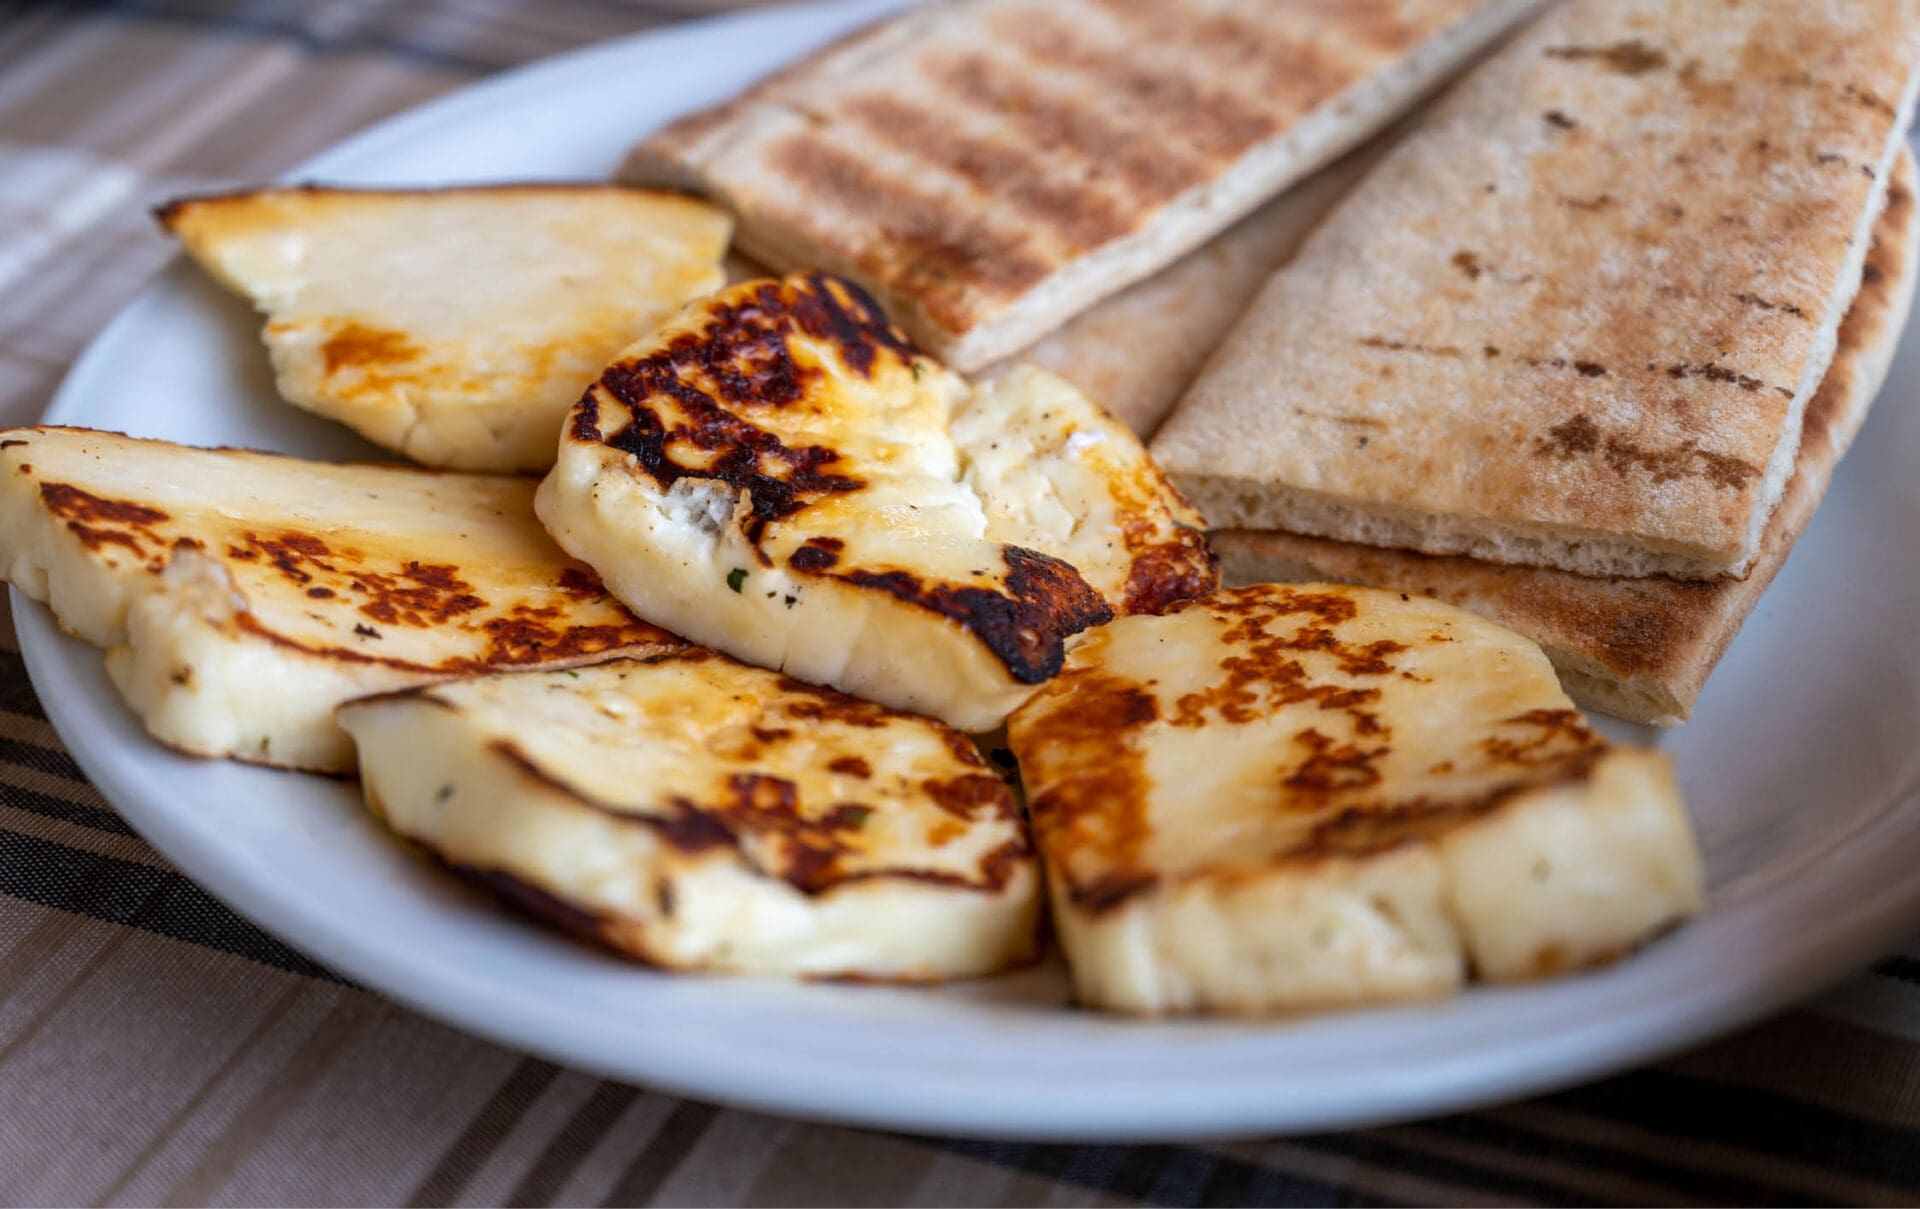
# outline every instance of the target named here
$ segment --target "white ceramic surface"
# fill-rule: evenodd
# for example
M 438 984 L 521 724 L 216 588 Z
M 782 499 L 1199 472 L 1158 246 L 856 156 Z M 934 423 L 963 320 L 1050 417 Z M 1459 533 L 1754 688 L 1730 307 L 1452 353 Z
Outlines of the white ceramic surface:
M 151 843 L 217 896 L 326 965 L 445 1021 L 555 1060 L 677 1092 L 762 1109 L 906 1129 L 1000 1136 L 1143 1139 L 1318 1130 L 1448 1110 L 1541 1090 L 1645 1060 L 1756 1018 L 1859 966 L 1920 928 L 1920 599 L 1920 475 L 1920 342 L 1909 340 L 1870 423 L 1813 528 L 1719 670 L 1690 725 L 1671 733 L 1636 732 L 1674 751 L 1706 850 L 1713 893 L 1706 916 L 1623 966 L 1526 989 L 1476 990 L 1448 1003 L 1281 1023 L 1132 1022 L 1070 1011 L 1054 969 L 939 991 L 667 978 L 531 927 L 411 856 L 376 830 L 348 784 L 174 756 L 148 740 L 106 683 L 99 653 L 60 635 L 43 609 L 14 596 L 22 647 L 40 696 L 81 766 Z M 639 131 L 719 96 L 886 5 L 865 3 L 739 16 L 593 48 L 482 83 L 373 129 L 307 165 L 296 178 L 384 184 L 604 175 Z M 71 373 L 48 419 L 195 442 L 249 445 L 321 457 L 373 455 L 349 433 L 276 402 L 249 310 L 177 264 L 104 331 Z

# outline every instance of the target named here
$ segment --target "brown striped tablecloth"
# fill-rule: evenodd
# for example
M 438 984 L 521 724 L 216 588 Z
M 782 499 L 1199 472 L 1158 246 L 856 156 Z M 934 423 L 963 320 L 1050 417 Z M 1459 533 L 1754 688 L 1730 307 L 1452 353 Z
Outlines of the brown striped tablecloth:
M 1799 1011 L 1665 1065 L 1505 1109 L 1365 1132 L 1210 1146 L 1023 1145 L 905 1137 L 792 1122 L 690 1102 L 556 1067 L 459 1034 L 339 980 L 229 912 L 145 845 L 82 778 L 37 704 L 0 601 L 0 1204 L 809 1204 L 1902 1203 L 1920 1202 L 1920 945 Z M 154 200 L 209 183 L 263 180 L 376 118 L 528 58 L 747 3 L 723 0 L 124 0 L 108 3 L 0 3 L 0 426 L 34 421 L 75 353 L 170 254 L 144 214 Z

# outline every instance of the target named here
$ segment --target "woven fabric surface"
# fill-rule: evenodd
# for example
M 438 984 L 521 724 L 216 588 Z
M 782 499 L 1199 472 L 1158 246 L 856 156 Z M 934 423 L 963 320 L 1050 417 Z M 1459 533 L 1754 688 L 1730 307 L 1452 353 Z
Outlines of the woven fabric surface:
M 1527 1103 L 1393 1128 L 1213 1146 L 1019 1145 L 910 1137 L 801 1123 L 687 1101 L 565 1069 L 461 1034 L 339 979 L 234 914 L 147 847 L 80 774 L 36 701 L 0 597 L 0 1204 L 803 1204 L 1910 1203 L 1920 1200 L 1920 945 L 1791 1014 L 1670 1062 Z M 172 254 L 146 215 L 154 202 L 196 188 L 266 179 L 373 120 L 521 61 L 746 4 L 721 0 L 252 0 L 129 0 L 113 3 L 0 3 L 0 426 L 34 422 L 77 352 Z

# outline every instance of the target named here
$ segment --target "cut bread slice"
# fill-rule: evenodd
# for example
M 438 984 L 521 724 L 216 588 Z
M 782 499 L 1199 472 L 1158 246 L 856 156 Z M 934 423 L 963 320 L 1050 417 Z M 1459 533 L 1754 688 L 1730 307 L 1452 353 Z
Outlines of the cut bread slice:
M 1690 824 L 1665 755 L 1608 747 L 1570 706 L 1540 650 L 1510 630 L 1436 601 L 1347 586 L 1261 586 L 1221 592 L 1156 617 L 1124 618 L 1088 636 L 1069 657 L 1067 669 L 1012 716 L 1008 728 L 1048 877 L 1055 923 L 1082 1003 L 1136 1013 L 1293 1011 L 1425 997 L 1452 992 L 1469 973 L 1488 980 L 1528 979 L 1580 968 L 1621 955 L 1700 908 L 1703 876 Z
M 1275 270 L 1288 259 L 1314 226 L 1391 143 L 1385 135 L 1296 185 L 1181 260 L 1093 306 L 1032 347 L 985 373 L 989 378 L 1019 363 L 1036 365 L 1059 375 L 1089 395 L 1144 439 L 1156 431 L 1213 350 Z
M 1035 957 L 1039 908 L 1038 866 L 1013 794 L 964 737 L 946 726 L 738 664 L 710 652 L 691 650 L 643 661 L 619 660 L 571 672 L 482 677 L 348 703 L 339 717 L 357 743 L 368 802 L 393 829 L 546 919 L 665 969 L 923 982 L 988 974 Z
M 1028 346 L 1096 301 L 1166 266 L 1384 126 L 1479 50 L 1539 6 L 1538 0 L 1391 0 L 1387 3 L 1266 6 L 1185 0 L 1122 4 L 1092 0 L 958 0 L 916 7 L 853 35 L 761 82 L 733 100 L 672 122 L 636 146 L 621 172 L 623 180 L 696 188 L 738 214 L 740 246 L 778 271 L 817 267 L 868 287 L 920 344 L 962 370 L 978 369 Z
M 1279 532 L 1227 530 L 1212 535 L 1230 583 L 1334 580 L 1433 596 L 1515 629 L 1542 645 L 1571 697 L 1584 707 L 1645 724 L 1672 725 L 1686 721 L 1706 680 L 1805 529 L 1887 374 L 1911 307 L 1920 245 L 1920 209 L 1914 205 L 1915 166 L 1910 152 L 1899 158 L 1855 300 L 1838 332 L 1836 353 L 1806 412 L 1796 466 L 1764 532 L 1759 558 L 1745 580 L 1685 581 L 1662 577 L 1605 578 L 1379 548 Z
M 1746 573 L 1794 464 L 1805 406 L 1826 371 L 1912 107 L 1920 52 L 1920 7 L 1896 0 L 1830 5 L 1764 0 L 1736 5 L 1675 0 L 1576 0 L 1550 12 L 1442 100 L 1325 221 L 1272 281 L 1154 441 L 1155 456 L 1214 523 L 1607 575 L 1667 574 L 1706 579 Z
M 532 513 L 534 484 L 524 479 L 433 472 L 397 466 L 325 464 L 231 449 L 202 449 L 80 428 L 0 429 L 0 576 L 51 609 L 63 628 L 104 649 L 110 679 L 158 740 L 187 753 L 311 771 L 351 770 L 352 747 L 331 716 L 339 702 L 369 693 L 497 669 L 562 667 L 623 654 L 649 654 L 677 648 L 678 639 L 636 619 L 605 592 L 590 571 L 555 548 Z
M 297 187 L 181 199 L 159 209 L 158 217 L 200 265 L 266 315 L 264 336 L 283 396 L 296 405 L 348 425 L 375 443 L 426 465 L 472 470 L 539 472 L 552 464 L 565 411 L 610 357 L 672 316 L 685 302 L 721 286 L 731 220 L 713 206 L 676 194 L 600 185 L 519 185 L 410 190 L 373 190 Z
M 1218 573 L 1197 517 L 1170 487 L 1130 431 L 1064 381 L 1029 367 L 977 388 L 911 346 L 857 287 L 818 274 L 729 286 L 621 356 L 575 407 L 556 466 L 539 491 L 538 512 L 561 546 L 598 569 L 609 588 L 640 615 L 745 661 L 980 731 L 992 730 L 1030 690 L 1058 670 L 1068 637 L 1119 613 L 1148 612 L 1213 589 Z

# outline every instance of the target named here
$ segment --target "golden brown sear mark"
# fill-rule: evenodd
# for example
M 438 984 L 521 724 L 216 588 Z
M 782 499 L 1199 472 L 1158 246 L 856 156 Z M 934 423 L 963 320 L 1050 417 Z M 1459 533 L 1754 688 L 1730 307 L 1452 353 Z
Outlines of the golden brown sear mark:
M 370 327 L 354 322 L 349 322 L 330 335 L 320 348 L 325 371 L 329 376 L 346 368 L 366 368 L 396 364 L 414 360 L 422 351 L 402 333 Z
M 1076 668 L 1062 675 L 1050 711 L 1035 725 L 1033 739 L 1072 761 L 1071 766 L 1056 773 L 1051 786 L 1032 800 L 1030 812 L 1036 838 L 1067 876 L 1069 894 L 1077 904 L 1097 912 L 1117 905 L 1127 897 L 1154 884 L 1156 878 L 1140 871 L 1150 830 L 1145 806 L 1150 789 L 1144 759 L 1128 739 L 1128 733 L 1153 723 L 1160 716 L 1154 696 L 1133 683 L 1094 668 Z M 1085 853 L 1112 871 L 1091 882 L 1074 879 L 1071 873 L 1081 858 Z
M 565 623 L 558 608 L 518 604 L 508 611 L 507 615 L 486 620 L 479 628 L 488 635 L 489 645 L 478 662 L 487 667 L 514 666 L 548 661 L 580 659 L 650 642 L 672 641 L 664 632 L 636 618 L 610 624 L 582 625 Z
M 1006 574 L 1000 589 L 926 581 L 909 571 L 855 569 L 831 572 L 831 577 L 861 588 L 875 589 L 961 624 L 981 641 L 1020 684 L 1040 684 L 1059 673 L 1064 657 L 1064 639 L 1089 627 L 1113 620 L 1113 608 L 1065 560 L 1010 544 L 1001 548 Z
M 51 515 L 65 523 L 65 527 L 91 552 L 109 544 L 123 546 L 137 556 L 145 549 L 144 541 L 160 543 L 153 527 L 171 518 L 165 512 L 129 501 L 105 498 L 66 483 L 44 482 L 39 486 L 41 499 Z
M 584 795 L 535 762 L 508 739 L 496 739 L 488 747 L 536 781 L 560 791 L 583 806 L 628 825 L 647 827 L 673 848 L 690 855 L 729 849 L 737 860 L 765 876 L 778 877 L 811 897 L 851 881 L 894 878 L 996 892 L 1006 885 L 1016 862 L 1032 849 L 1023 834 L 982 858 L 977 875 L 889 867 L 848 871 L 843 861 L 868 847 L 869 824 L 878 807 L 864 803 L 840 801 L 821 806 L 802 802 L 799 785 L 788 778 L 752 771 L 730 773 L 712 802 L 695 802 L 678 794 L 644 811 L 620 809 Z M 1018 818 L 1011 792 L 997 777 L 983 776 L 996 792 L 971 784 L 963 791 L 977 807 L 969 817 Z M 878 710 L 887 719 L 898 715 L 831 690 L 806 686 L 810 696 L 865 716 L 866 710 Z M 744 842 L 750 839 L 774 850 L 774 857 L 763 865 Z M 700 661 L 704 653 L 669 654 L 647 662 Z
M 860 779 L 870 779 L 872 775 L 871 765 L 863 758 L 858 756 L 840 756 L 830 761 L 827 767 L 832 772 Z
M 1378 688 L 1350 688 L 1314 681 L 1297 655 L 1310 653 L 1333 658 L 1342 674 L 1353 677 L 1384 676 L 1393 669 L 1386 657 L 1408 649 L 1394 640 L 1381 640 L 1362 645 L 1343 642 L 1333 629 L 1357 616 L 1357 605 L 1344 595 L 1283 590 L 1263 594 L 1222 596 L 1198 603 L 1228 627 L 1221 640 L 1237 650 L 1219 660 L 1223 678 L 1202 690 L 1181 695 L 1167 723 L 1183 728 L 1206 725 L 1211 716 L 1230 723 L 1250 723 L 1286 705 L 1310 703 L 1323 710 L 1346 712 L 1358 731 L 1378 733 L 1378 720 L 1365 708 L 1380 698 Z M 1269 624 L 1295 614 L 1313 619 L 1288 634 L 1271 633 Z
M 665 490 L 684 477 L 717 480 L 748 492 L 752 506 L 746 535 L 756 542 L 767 523 L 791 516 L 819 498 L 862 488 L 866 482 L 843 472 L 841 453 L 823 445 L 789 446 L 775 433 L 750 422 L 737 412 L 790 406 L 802 398 L 812 369 L 796 361 L 791 344 L 798 332 L 832 345 L 852 371 L 869 376 L 882 355 L 910 362 L 918 355 L 902 334 L 887 324 L 877 304 L 856 286 L 818 274 L 761 283 L 748 301 L 716 307 L 700 330 L 677 335 L 665 349 L 612 365 L 576 406 L 571 431 L 575 440 L 603 442 L 636 458 L 639 468 Z M 611 436 L 602 431 L 600 409 L 602 392 L 630 412 L 630 423 Z
M 1522 729 L 1519 738 L 1495 734 L 1482 740 L 1481 747 L 1493 761 L 1527 768 L 1536 767 L 1564 759 L 1574 752 L 1601 745 L 1602 740 L 1588 728 L 1582 715 L 1576 710 L 1535 709 L 1505 720 L 1502 724 Z

